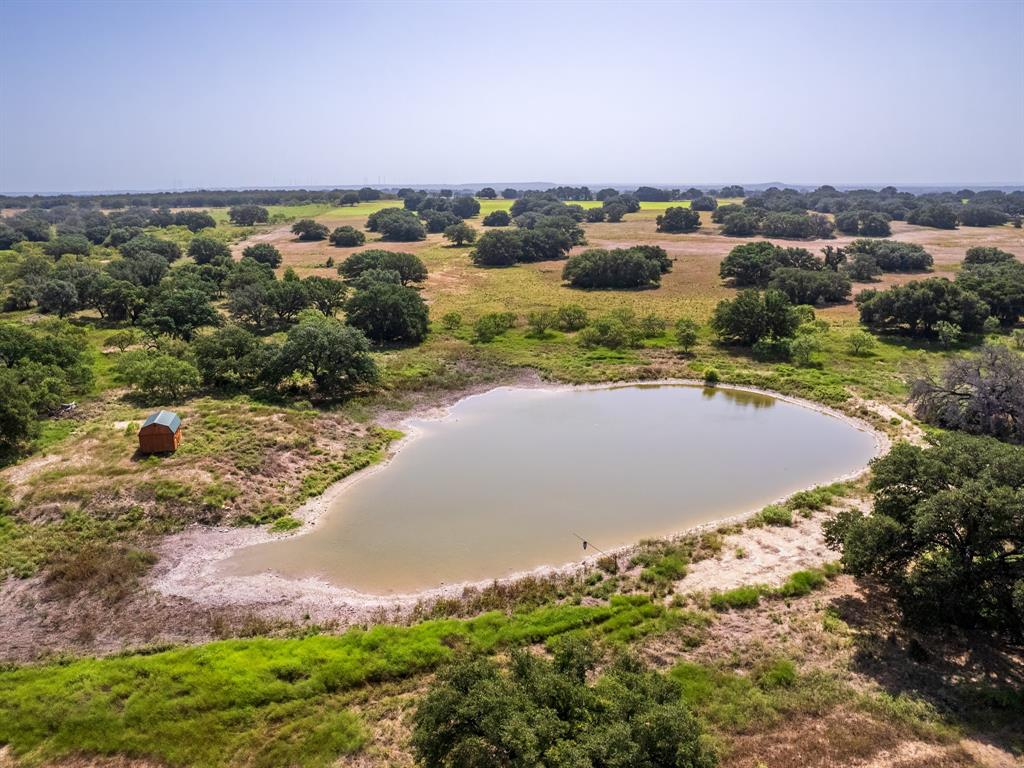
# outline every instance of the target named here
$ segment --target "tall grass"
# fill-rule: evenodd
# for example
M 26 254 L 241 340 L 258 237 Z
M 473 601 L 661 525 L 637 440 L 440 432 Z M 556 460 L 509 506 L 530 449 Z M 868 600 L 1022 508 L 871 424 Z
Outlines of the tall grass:
M 469 620 L 444 619 L 428 621 L 409 627 L 387 626 L 350 630 L 341 635 L 282 639 L 229 640 L 206 645 L 96 659 L 90 658 L 2 670 L 0 676 L 0 743 L 10 744 L 15 753 L 30 763 L 56 759 L 74 752 L 153 757 L 171 765 L 216 766 L 234 764 L 327 766 L 340 755 L 359 749 L 366 737 L 356 717 L 343 709 L 342 694 L 361 685 L 404 678 L 432 669 L 456 652 L 489 653 L 512 646 L 541 643 L 571 631 L 614 642 L 630 642 L 643 634 L 689 623 L 706 623 L 706 616 L 671 610 L 642 597 L 616 597 L 606 606 L 549 606 L 510 615 L 494 612 Z

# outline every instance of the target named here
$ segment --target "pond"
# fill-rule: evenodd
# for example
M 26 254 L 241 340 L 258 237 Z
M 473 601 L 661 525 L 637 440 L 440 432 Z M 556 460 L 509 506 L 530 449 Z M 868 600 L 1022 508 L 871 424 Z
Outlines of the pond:
M 837 417 L 773 397 L 737 390 L 680 385 L 630 385 L 582 389 L 501 388 L 457 402 L 444 419 L 409 422 L 415 434 L 383 468 L 355 477 L 308 532 L 238 550 L 222 564 L 223 573 L 240 576 L 272 571 L 289 578 L 315 577 L 365 593 L 383 595 L 501 577 L 547 565 L 562 565 L 595 553 L 593 547 L 583 552 L 581 536 L 603 551 L 755 509 L 802 488 L 830 481 L 863 468 L 877 451 L 874 436 Z

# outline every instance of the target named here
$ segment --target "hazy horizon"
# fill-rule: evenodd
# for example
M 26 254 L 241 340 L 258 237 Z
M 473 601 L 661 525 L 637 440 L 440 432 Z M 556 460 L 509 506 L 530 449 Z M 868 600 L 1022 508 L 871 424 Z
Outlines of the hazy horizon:
M 427 189 L 477 190 L 490 186 L 500 193 L 502 188 L 511 187 L 519 191 L 563 186 L 562 182 L 545 181 L 526 182 L 504 181 L 462 182 L 402 182 L 382 184 L 359 183 L 316 184 L 279 186 L 262 184 L 246 185 L 211 185 L 198 187 L 72 190 L 1 191 L 0 195 L 13 197 L 70 195 L 75 196 L 166 193 L 177 194 L 206 191 L 269 191 L 306 189 L 312 191 L 358 189 L 365 186 L 383 190 L 397 190 L 401 188 Z M 645 180 L 633 182 L 565 182 L 564 186 L 586 186 L 595 192 L 606 186 L 629 191 L 643 185 L 664 189 L 684 189 L 693 187 L 704 190 L 717 189 L 727 185 L 736 184 L 748 190 L 758 191 L 767 187 L 792 188 L 800 190 L 812 190 L 824 185 L 832 186 L 841 191 L 853 189 L 881 189 L 890 185 L 900 191 L 920 192 L 936 190 L 942 191 L 966 188 L 975 191 L 1003 190 L 1007 191 L 1024 190 L 1024 183 L 976 182 L 958 182 L 903 184 L 896 182 L 867 182 L 859 184 L 833 183 L 826 181 L 810 183 L 781 181 L 775 182 L 663 182 Z
M 0 192 L 8 194 L 303 187 L 493 184 L 520 177 L 558 184 L 703 184 L 766 184 L 929 187 L 1024 186 L 1024 2 L 864 4 L 735 3 L 609 4 L 213 3 L 7 2 L 0 6 Z

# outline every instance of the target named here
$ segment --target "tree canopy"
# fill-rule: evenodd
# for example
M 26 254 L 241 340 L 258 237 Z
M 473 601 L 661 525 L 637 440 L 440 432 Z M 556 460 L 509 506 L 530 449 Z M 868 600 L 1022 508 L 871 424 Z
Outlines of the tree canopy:
M 955 229 L 958 221 L 957 213 L 951 206 L 942 204 L 925 204 L 911 211 L 907 216 L 907 223 L 923 226 L 944 229 Z
M 414 713 L 412 744 L 419 762 L 426 768 L 462 768 L 466 766 L 502 766 L 506 768 L 582 768 L 586 766 L 645 768 L 713 768 L 717 758 L 701 737 L 700 725 L 684 704 L 678 682 L 646 669 L 638 660 L 624 656 L 615 661 L 595 683 L 588 684 L 587 675 L 594 667 L 598 654 L 585 642 L 568 637 L 556 646 L 552 661 L 520 650 L 513 651 L 509 670 L 503 670 L 494 661 L 466 659 L 442 671 Z
M 219 261 L 231 260 L 231 250 L 225 243 L 213 238 L 197 235 L 190 243 L 188 249 L 188 255 L 194 259 L 197 264 L 207 264 Z
M 474 264 L 481 266 L 510 266 L 516 263 L 563 259 L 581 235 L 578 225 L 570 219 L 540 215 L 531 220 L 525 215 L 517 221 L 517 229 L 503 229 L 486 232 L 477 239 L 475 248 L 471 255 Z
M 482 221 L 482 225 L 486 227 L 497 227 L 508 226 L 512 220 L 510 214 L 504 210 L 495 210 L 486 215 Z
M 338 266 L 338 273 L 349 280 L 354 280 L 367 270 L 392 270 L 398 273 L 400 277 L 400 282 L 404 285 L 423 282 L 427 277 L 427 268 L 418 257 L 410 253 L 373 249 L 358 252 L 350 256 Z
M 354 327 L 359 329 L 371 340 L 380 343 L 418 343 L 426 337 L 428 330 L 428 311 L 426 303 L 415 289 L 387 282 L 375 281 L 354 293 L 345 306 L 347 322 Z
M 248 258 L 275 269 L 282 263 L 282 257 L 280 252 L 276 247 L 269 243 L 257 243 L 246 247 L 243 251 L 243 258 Z
M 197 232 L 205 228 L 212 228 L 216 227 L 216 221 L 210 214 L 205 211 L 200 211 L 189 210 L 185 211 L 180 211 L 174 214 L 174 224 L 184 226 L 193 232 Z
M 873 577 L 893 591 L 907 619 L 920 626 L 933 629 L 946 624 L 1002 630 L 1019 637 L 1024 631 L 1024 449 L 988 438 L 949 433 L 933 438 L 930 449 L 900 442 L 885 456 L 873 461 L 869 488 L 874 494 L 874 509 L 869 516 L 854 508 L 841 513 L 825 527 L 828 545 L 842 552 L 842 564 L 852 575 Z
M 477 230 L 473 227 L 461 221 L 445 228 L 443 235 L 445 239 L 449 240 L 454 246 L 461 246 L 464 244 L 471 244 L 476 240 L 477 234 Z
M 800 323 L 800 314 L 784 294 L 776 290 L 768 290 L 762 293 L 756 290 L 742 290 L 733 300 L 723 300 L 716 306 L 710 323 L 711 327 L 723 342 L 747 346 L 751 346 L 763 340 L 777 340 L 792 337 Z
M 480 212 L 481 208 L 479 201 L 468 195 L 454 197 L 452 201 L 452 205 L 451 209 L 453 213 L 461 218 L 469 218 L 475 216 Z
M 258 223 L 265 223 L 269 221 L 269 211 L 265 207 L 254 204 L 244 204 L 233 206 L 229 209 L 228 214 L 229 220 L 234 224 L 240 226 L 252 226 Z
M 992 263 L 966 264 L 964 269 L 957 273 L 955 283 L 965 290 L 975 294 L 988 304 L 990 312 L 1005 327 L 1013 326 L 1024 314 L 1024 263 L 1014 260 Z
M 763 287 L 767 285 L 777 269 L 785 267 L 797 268 L 803 270 L 822 270 L 825 263 L 803 248 L 785 248 L 766 241 L 756 241 L 734 247 L 721 263 L 719 269 L 720 277 L 732 281 L 733 285 L 740 287 L 756 286 Z
M 919 244 L 892 240 L 870 239 L 857 239 L 843 249 L 849 259 L 861 253 L 871 256 L 883 272 L 899 272 L 928 270 L 933 264 L 933 257 Z
M 291 228 L 292 233 L 296 235 L 300 241 L 318 241 L 328 239 L 329 231 L 326 226 L 311 219 L 301 219 L 293 224 Z
M 365 244 L 365 234 L 351 226 L 339 226 L 330 234 L 329 241 L 337 247 L 356 247 Z
M 410 242 L 426 239 L 426 230 L 417 215 L 411 211 L 398 208 L 386 208 L 369 215 L 367 222 L 367 230 L 381 233 L 382 240 L 401 242 Z
M 931 278 L 892 287 L 881 291 L 870 289 L 861 292 L 855 299 L 862 323 L 879 330 L 895 330 L 917 335 L 933 334 L 938 322 L 948 322 L 967 332 L 974 332 L 982 330 L 984 322 L 990 313 L 990 308 L 978 295 L 944 278 Z
M 656 219 L 657 231 L 671 233 L 681 233 L 694 231 L 701 226 L 700 216 L 697 210 L 678 206 L 666 208 L 664 214 L 658 215 Z
M 844 274 L 830 270 L 812 270 L 793 267 L 782 267 L 774 270 L 771 280 L 768 284 L 770 288 L 781 291 L 795 304 L 803 304 L 818 305 L 845 301 L 850 296 L 851 286 L 849 278 Z
M 26 447 L 29 441 L 38 434 L 37 416 L 54 411 L 73 394 L 87 392 L 92 382 L 92 371 L 89 362 L 84 331 L 62 320 L 45 319 L 28 326 L 16 323 L 0 323 L 0 399 L 0 459 L 9 459 Z
M 967 250 L 965 254 L 964 265 L 993 264 L 1017 260 L 1014 254 L 1007 252 L 995 247 L 975 246 Z
M 987 435 L 1012 442 L 1024 443 L 1024 358 L 1003 345 L 987 344 L 976 355 L 952 358 L 938 378 L 929 375 L 916 379 L 911 386 L 911 402 L 915 404 L 918 417 L 929 423 L 948 429 L 954 429 L 978 435 Z
M 342 323 L 335 319 L 316 314 L 308 314 L 289 330 L 285 341 L 280 350 L 277 366 L 281 374 L 300 373 L 309 376 L 315 383 L 318 391 L 329 396 L 337 396 L 377 381 L 379 376 L 377 367 L 370 353 L 370 348 L 366 336 L 356 328 Z
M 629 289 L 654 287 L 660 284 L 661 274 L 672 266 L 664 250 L 655 246 L 621 249 L 590 249 L 569 258 L 563 270 L 562 278 L 575 288 L 594 289 L 604 288 Z

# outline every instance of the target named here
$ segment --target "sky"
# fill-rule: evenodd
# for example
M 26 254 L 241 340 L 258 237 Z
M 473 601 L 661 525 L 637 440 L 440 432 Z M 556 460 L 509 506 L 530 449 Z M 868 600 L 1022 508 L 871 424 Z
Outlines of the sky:
M 0 0 L 0 193 L 345 185 L 460 184 L 513 182 L 685 184 L 783 182 L 805 184 L 1024 184 L 1024 0 L 956 2 L 374 2 L 76 2 Z

